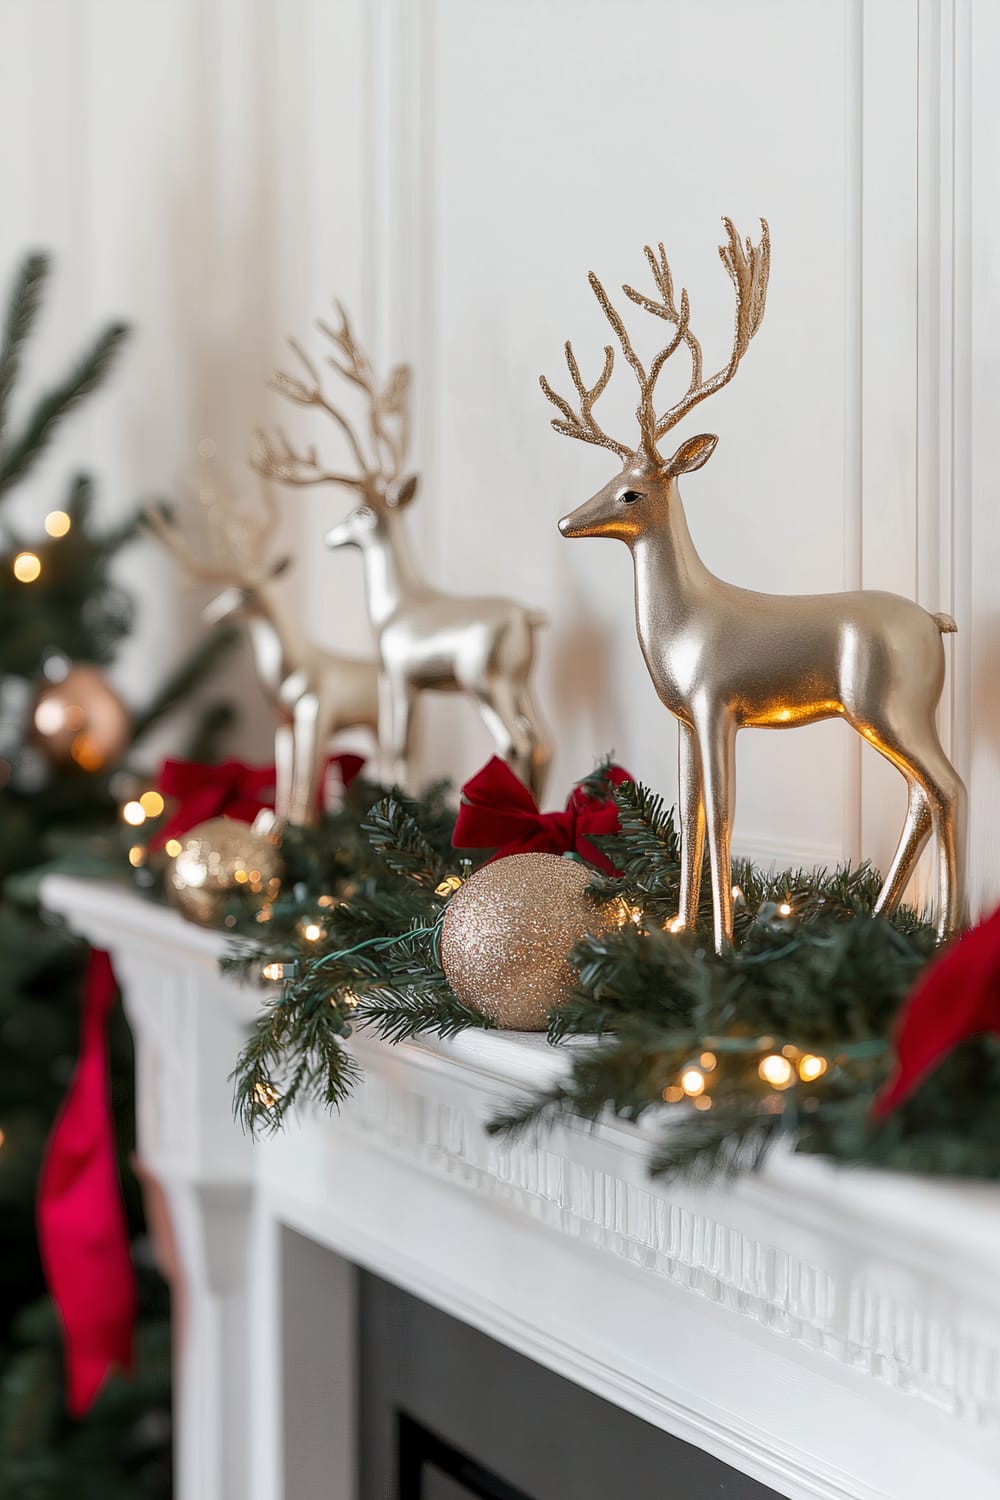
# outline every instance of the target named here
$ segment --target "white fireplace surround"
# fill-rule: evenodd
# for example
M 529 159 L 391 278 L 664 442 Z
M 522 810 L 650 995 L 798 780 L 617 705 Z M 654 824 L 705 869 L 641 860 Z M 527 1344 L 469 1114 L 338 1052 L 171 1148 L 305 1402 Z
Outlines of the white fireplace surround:
M 225 941 L 117 887 L 51 876 L 43 899 L 84 937 L 111 952 L 137 1045 L 139 1158 L 165 1191 L 183 1269 L 185 1316 L 177 1369 L 177 1500 L 354 1500 L 353 1266 L 364 1266 L 568 1378 L 797 1500 L 938 1500 L 942 1493 L 989 1500 L 1000 1476 L 1000 1191 L 986 1187 L 834 1169 L 818 1161 L 781 1157 L 754 1180 L 705 1188 L 650 1183 L 643 1130 L 613 1123 L 565 1128 L 513 1145 L 490 1139 L 481 1127 L 499 1099 L 557 1076 L 566 1058 L 534 1036 L 471 1033 L 447 1042 L 425 1038 L 394 1047 L 362 1034 L 350 1042 L 365 1077 L 339 1116 L 308 1110 L 280 1136 L 253 1144 L 233 1121 L 229 1073 L 262 996 L 218 974 Z

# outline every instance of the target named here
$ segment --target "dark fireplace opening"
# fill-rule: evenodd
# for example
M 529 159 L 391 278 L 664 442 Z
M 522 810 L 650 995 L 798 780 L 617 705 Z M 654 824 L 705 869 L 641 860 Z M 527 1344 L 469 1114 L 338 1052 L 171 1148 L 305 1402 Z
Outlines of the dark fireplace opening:
M 517 1490 L 464 1453 L 444 1442 L 436 1435 L 401 1411 L 398 1415 L 397 1453 L 398 1457 L 399 1500 L 532 1500 L 523 1491 Z
M 687 1443 L 656 1428 L 377 1277 L 362 1272 L 359 1287 L 360 1500 L 781 1500 L 774 1491 Z M 684 1360 L 683 1348 L 676 1348 L 669 1357 Z

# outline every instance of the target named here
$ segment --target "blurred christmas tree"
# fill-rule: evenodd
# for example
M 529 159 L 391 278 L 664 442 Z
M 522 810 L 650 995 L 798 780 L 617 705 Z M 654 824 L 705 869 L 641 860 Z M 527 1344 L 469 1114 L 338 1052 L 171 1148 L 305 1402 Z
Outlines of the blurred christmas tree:
M 40 502 L 28 536 L 6 527 L 0 539 L 0 1000 L 0 1495 L 21 1500 L 107 1500 L 170 1495 L 167 1292 L 152 1266 L 137 1186 L 128 1164 L 134 1120 L 131 1044 L 119 1008 L 110 1033 L 112 1092 L 122 1180 L 141 1294 L 136 1379 L 113 1378 L 83 1421 L 72 1421 L 65 1413 L 62 1347 L 55 1312 L 45 1295 L 34 1227 L 34 1197 L 44 1144 L 72 1073 L 77 1051 L 85 949 L 62 928 L 43 919 L 24 873 L 52 860 L 84 862 L 108 857 L 116 846 L 118 798 L 134 746 L 163 715 L 187 700 L 231 642 L 224 634 L 209 639 L 148 704 L 130 712 L 105 681 L 102 672 L 131 628 L 132 604 L 110 576 L 114 557 L 137 533 L 139 516 L 103 534 L 91 522 L 91 480 L 78 475 L 57 507 Z M 0 348 L 0 505 L 27 475 L 65 417 L 107 376 L 128 330 L 117 324 L 106 330 L 60 383 L 32 403 L 15 429 L 10 410 L 27 339 L 37 317 L 48 268 L 45 256 L 31 255 L 16 277 Z M 204 757 L 229 717 L 227 708 L 213 703 L 203 712 L 187 754 Z

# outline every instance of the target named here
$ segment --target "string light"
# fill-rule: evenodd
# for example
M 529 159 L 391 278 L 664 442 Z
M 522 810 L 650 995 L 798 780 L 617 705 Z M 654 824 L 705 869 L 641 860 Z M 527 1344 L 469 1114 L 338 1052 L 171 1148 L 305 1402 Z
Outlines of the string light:
M 138 800 L 147 817 L 154 818 L 159 817 L 164 810 L 165 805 L 164 798 L 157 790 L 149 790 L 142 793 Z
M 47 515 L 44 520 L 44 529 L 49 536 L 57 539 L 66 535 L 71 528 L 72 523 L 71 518 L 67 513 L 61 510 L 55 510 Z
M 285 965 L 280 962 L 272 961 L 265 965 L 262 970 L 262 976 L 264 980 L 275 982 L 284 980 L 285 974 Z
M 680 1083 L 684 1093 L 690 1097 L 700 1096 L 705 1090 L 706 1082 L 704 1075 L 700 1069 L 692 1067 L 685 1069 L 681 1076 Z
M 25 551 L 18 554 L 13 561 L 12 570 L 17 581 L 24 583 L 32 583 L 38 579 L 42 570 L 41 560 L 34 552 Z
M 323 929 L 321 925 L 313 920 L 300 925 L 299 929 L 302 935 L 307 941 L 314 942 L 321 938 L 323 934 Z
M 329 894 L 324 894 L 318 897 L 318 905 L 325 908 L 332 908 L 336 903 L 336 898 Z
M 696 1109 L 703 1111 L 711 1109 L 712 1105 L 712 1098 L 707 1094 L 702 1094 L 694 1099 L 694 1105 Z
M 733 884 L 731 893 L 734 901 L 737 905 L 745 905 L 745 896 L 743 891 L 739 884 Z
M 435 894 L 442 897 L 446 897 L 452 895 L 463 883 L 462 878 L 454 873 L 446 877 L 439 883 L 435 889 Z
M 809 1082 L 821 1077 L 827 1070 L 828 1064 L 824 1057 L 811 1054 L 804 1054 L 798 1064 L 799 1077 L 804 1081 Z
M 779 1054 L 773 1053 L 763 1058 L 759 1064 L 758 1071 L 760 1078 L 776 1089 L 784 1089 L 793 1081 L 794 1071 L 790 1062 L 784 1057 Z
M 137 844 L 130 847 L 128 853 L 128 857 L 130 865 L 135 868 L 141 867 L 145 863 L 146 851 L 143 845 Z
M 262 1080 L 255 1084 L 253 1092 L 254 1101 L 266 1109 L 272 1109 L 279 1101 L 281 1096 L 277 1089 L 269 1082 Z
M 793 912 L 793 907 L 788 901 L 784 901 L 779 904 L 777 909 L 778 915 L 784 918 L 790 917 Z
M 699 1058 L 699 1066 L 706 1072 L 711 1072 L 717 1067 L 717 1057 L 712 1051 L 704 1051 Z
M 166 853 L 169 857 L 173 858 L 180 854 L 182 847 L 181 842 L 175 838 L 171 838 L 166 841 L 164 848 Z
M 668 1103 L 675 1103 L 681 1101 L 685 1096 L 683 1088 L 679 1085 L 674 1084 L 668 1086 L 663 1090 L 662 1095 L 663 1100 Z
M 679 915 L 667 924 L 667 930 L 675 934 L 679 933 L 684 930 L 684 920 Z
M 125 823 L 134 827 L 142 826 L 146 819 L 146 813 L 139 800 L 131 800 L 123 806 L 121 815 Z

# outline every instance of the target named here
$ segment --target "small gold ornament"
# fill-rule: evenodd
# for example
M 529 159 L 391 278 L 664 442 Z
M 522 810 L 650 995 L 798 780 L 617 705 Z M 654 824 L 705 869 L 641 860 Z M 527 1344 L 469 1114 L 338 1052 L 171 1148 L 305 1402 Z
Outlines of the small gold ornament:
M 771 249 L 765 220 L 759 244 L 741 241 L 730 220 L 725 220 L 727 240 L 718 253 L 735 290 L 735 327 L 729 359 L 711 376 L 704 375 L 701 346 L 691 327 L 687 291 L 677 297 L 664 246 L 645 251 L 654 286 L 651 296 L 624 285 L 627 299 L 667 324 L 667 341 L 646 369 L 602 283 L 591 272 L 590 285 L 639 386 L 639 440 L 621 441 L 600 428 L 592 408 L 611 380 L 614 346 L 605 346 L 603 370 L 587 387 L 570 344 L 565 345 L 568 369 L 580 403 L 578 412 L 541 377 L 542 390 L 561 414 L 551 424 L 561 434 L 614 450 L 623 464 L 618 476 L 558 523 L 562 536 L 616 538 L 629 546 L 635 569 L 636 630 L 659 699 L 679 721 L 681 882 L 678 930 L 696 923 L 705 843 L 710 857 L 715 947 L 721 952 L 732 940 L 731 839 L 735 800 L 735 736 L 743 728 L 789 728 L 840 716 L 902 773 L 908 785 L 908 807 L 900 840 L 874 909 L 883 914 L 894 912 L 932 831 L 938 846 L 938 934 L 946 939 L 964 923 L 966 789 L 941 746 L 934 717 L 946 674 L 942 636 L 957 630 L 950 615 L 930 612 L 902 596 L 869 590 L 831 594 L 779 596 L 743 590 L 713 576 L 697 554 L 686 523 L 677 480 L 709 461 L 718 439 L 709 433 L 688 438 L 668 457 L 658 445 L 698 404 L 731 381 L 763 319 Z M 692 370 L 686 393 L 659 415 L 655 387 L 667 360 L 684 345 Z
M 273 839 L 236 820 L 216 817 L 196 826 L 178 840 L 180 847 L 170 860 L 166 877 L 166 888 L 171 901 L 186 918 L 203 926 L 220 926 L 234 908 L 246 915 L 258 911 L 277 894 L 282 868 L 280 851 Z
M 613 902 L 599 907 L 586 894 L 594 873 L 581 863 L 546 853 L 528 853 L 495 860 L 470 877 L 452 897 L 443 922 L 439 955 L 446 978 L 460 1000 L 504 1029 L 545 1030 L 549 1008 L 567 1001 L 576 976 L 568 958 L 573 945 L 588 932 L 600 932 L 621 924 Z
M 116 763 L 128 747 L 130 732 L 130 716 L 127 707 L 97 667 L 89 665 L 71 665 L 62 680 L 45 684 L 40 690 L 32 712 L 34 740 L 49 761 L 56 766 L 76 764 L 82 770 L 96 772 Z

